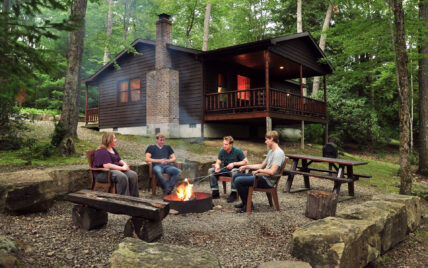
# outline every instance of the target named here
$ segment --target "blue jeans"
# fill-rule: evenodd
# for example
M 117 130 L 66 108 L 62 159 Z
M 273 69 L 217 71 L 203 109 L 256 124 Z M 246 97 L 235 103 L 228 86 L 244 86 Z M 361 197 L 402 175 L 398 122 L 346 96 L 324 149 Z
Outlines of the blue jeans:
M 234 176 L 233 180 L 238 191 L 238 193 L 245 207 L 247 202 L 248 194 L 249 187 L 254 185 L 254 181 L 255 177 L 253 174 L 238 173 Z M 257 187 L 260 188 L 271 188 L 267 183 L 265 178 L 262 176 L 257 176 Z
M 217 173 L 215 173 L 214 168 L 210 168 L 208 171 L 209 175 L 210 174 L 209 178 L 210 182 L 210 186 L 212 191 L 217 190 L 219 190 L 218 181 L 218 177 L 221 176 L 232 177 L 238 172 L 238 168 L 234 168 L 231 170 L 226 169 L 228 168 L 221 168 L 219 172 Z M 233 180 L 232 179 L 231 186 L 231 192 L 237 192 L 236 187 Z
M 157 179 L 158 184 L 160 185 L 164 192 L 168 191 L 172 191 L 174 187 L 177 180 L 182 172 L 181 170 L 173 166 L 169 165 L 158 164 L 158 165 L 153 166 L 153 172 L 155 175 Z M 168 174 L 170 177 L 169 181 L 166 180 L 163 175 L 164 173 Z

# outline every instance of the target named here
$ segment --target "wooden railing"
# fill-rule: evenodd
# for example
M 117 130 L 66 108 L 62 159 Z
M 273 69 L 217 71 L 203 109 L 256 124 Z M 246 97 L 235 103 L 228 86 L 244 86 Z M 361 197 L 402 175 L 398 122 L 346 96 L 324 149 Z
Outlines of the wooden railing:
M 232 91 L 221 93 L 209 93 L 205 95 L 205 110 L 207 114 L 218 113 L 232 113 L 239 112 L 262 111 L 266 111 L 267 104 L 266 97 L 266 88 L 255 88 L 255 89 Z M 270 88 L 269 93 L 269 111 L 275 111 L 299 115 L 319 117 L 326 117 L 326 106 L 324 102 L 301 96 L 291 93 L 276 89 Z
M 91 108 L 86 110 L 86 124 L 91 123 L 98 123 L 99 112 L 98 108 Z

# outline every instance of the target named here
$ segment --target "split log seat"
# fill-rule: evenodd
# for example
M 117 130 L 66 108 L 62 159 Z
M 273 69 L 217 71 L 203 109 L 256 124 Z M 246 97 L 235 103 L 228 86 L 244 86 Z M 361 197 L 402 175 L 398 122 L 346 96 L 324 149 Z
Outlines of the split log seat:
M 145 241 L 150 242 L 154 241 L 160 238 L 163 233 L 162 224 L 161 220 L 169 214 L 169 203 L 159 200 L 148 199 L 87 190 L 80 190 L 80 191 L 66 195 L 65 200 L 78 204 L 73 207 L 72 214 L 73 223 L 80 228 L 87 230 L 104 227 L 107 224 L 108 218 L 107 212 L 132 216 L 125 225 L 124 232 L 124 236 L 139 238 Z

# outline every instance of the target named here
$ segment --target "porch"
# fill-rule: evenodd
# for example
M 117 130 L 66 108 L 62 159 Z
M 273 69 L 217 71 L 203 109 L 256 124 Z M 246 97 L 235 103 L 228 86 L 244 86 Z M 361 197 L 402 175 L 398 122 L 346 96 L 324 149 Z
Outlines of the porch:
M 261 118 L 270 117 L 288 120 L 302 120 L 310 122 L 326 124 L 327 120 L 327 109 L 326 102 L 321 101 L 302 96 L 283 90 L 272 88 L 252 88 L 254 89 L 230 91 L 219 93 L 205 93 L 205 108 L 204 121 L 210 121 L 231 120 L 242 119 Z

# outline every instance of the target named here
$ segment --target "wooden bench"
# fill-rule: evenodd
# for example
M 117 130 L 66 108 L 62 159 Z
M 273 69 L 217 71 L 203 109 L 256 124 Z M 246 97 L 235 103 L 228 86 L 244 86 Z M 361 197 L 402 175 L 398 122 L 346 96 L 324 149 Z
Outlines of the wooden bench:
M 326 175 L 322 174 L 313 173 L 300 171 L 292 171 L 288 170 L 289 174 L 298 175 L 308 176 L 313 177 L 324 179 L 328 179 L 333 181 L 337 181 L 342 183 L 346 183 L 354 181 L 352 179 L 344 178 L 339 178 L 335 176 Z
M 337 171 L 333 170 L 320 169 L 316 168 L 309 168 L 306 170 L 310 171 L 314 171 L 323 172 L 331 174 L 337 174 Z M 364 174 L 359 174 L 353 173 L 354 179 L 354 181 L 359 180 L 360 176 L 362 178 L 370 178 L 373 176 Z M 348 175 L 345 171 L 344 175 Z
M 73 207 L 72 214 L 73 223 L 80 228 L 87 230 L 104 227 L 107 224 L 108 218 L 107 212 L 132 216 L 125 225 L 124 230 L 124 235 L 128 237 L 136 237 L 148 242 L 154 241 L 160 238 L 163 233 L 162 224 L 161 220 L 169 214 L 169 203 L 159 200 L 154 200 L 141 198 L 87 190 L 80 190 L 80 191 L 66 195 L 65 199 L 71 202 L 78 204 Z

